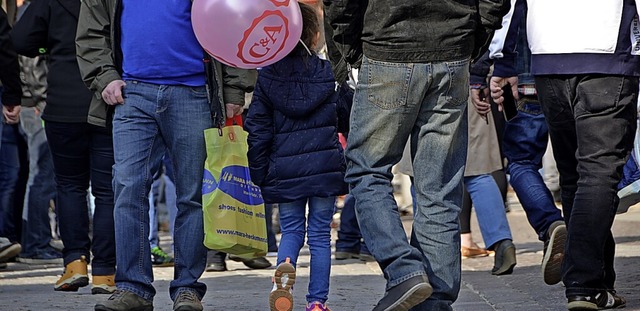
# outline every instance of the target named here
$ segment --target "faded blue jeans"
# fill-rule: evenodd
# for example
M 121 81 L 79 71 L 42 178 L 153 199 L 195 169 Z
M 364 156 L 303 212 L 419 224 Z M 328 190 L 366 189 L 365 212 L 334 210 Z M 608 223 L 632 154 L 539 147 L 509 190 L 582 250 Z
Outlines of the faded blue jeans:
M 467 146 L 467 113 L 469 66 L 469 60 L 434 63 L 391 63 L 372 60 L 365 56 L 360 71 L 352 109 L 346 155 L 348 161 L 346 179 L 351 186 L 361 231 L 370 251 L 380 265 L 387 281 L 387 290 L 414 276 L 427 275 L 434 291 L 430 298 L 411 310 L 450 310 L 459 293 L 461 272 L 460 259 L 459 214 L 461 209 L 463 189 L 462 185 Z M 411 243 L 407 241 L 393 193 L 391 167 L 400 161 L 406 143 L 410 136 L 412 161 L 414 170 L 417 210 L 414 218 Z
M 130 291 L 148 300 L 152 300 L 155 294 L 149 240 L 149 205 L 148 196 L 155 173 L 167 148 L 174 168 L 178 210 L 175 222 L 174 237 L 174 279 L 170 284 L 170 296 L 174 300 L 182 290 L 195 291 L 200 298 L 206 293 L 206 285 L 198 281 L 205 269 L 207 252 L 204 244 L 201 184 L 206 151 L 203 131 L 213 126 L 205 87 L 155 85 L 136 81 L 128 81 L 124 89 L 125 103 L 116 107 L 113 124 L 115 159 L 113 184 L 115 196 L 115 220 L 118 269 L 116 275 L 116 284 L 118 288 Z
M 51 252 L 50 242 L 52 238 L 49 215 L 49 204 L 51 200 L 56 198 L 56 187 L 52 156 L 49 147 L 40 115 L 31 107 L 24 107 L 20 114 L 20 121 L 21 127 L 27 138 L 29 154 L 29 174 L 24 202 L 22 234 L 22 257 L 31 258 L 41 256 Z
M 324 304 L 328 297 L 329 290 L 331 263 L 331 223 L 335 208 L 335 197 L 312 197 L 307 199 L 298 200 L 293 202 L 279 204 L 280 222 L 282 234 L 279 246 L 277 264 L 284 262 L 288 256 L 292 265 L 297 266 L 297 260 L 301 249 L 304 244 L 305 230 L 311 256 L 310 263 L 310 274 L 307 298 L 307 302 L 319 301 Z M 308 216 L 305 217 L 307 203 L 309 208 Z
M 505 239 L 512 240 L 509 224 L 506 215 L 501 193 L 494 179 L 490 173 L 480 175 L 470 176 L 464 177 L 464 183 L 471 197 L 486 248 L 493 249 L 494 244 Z

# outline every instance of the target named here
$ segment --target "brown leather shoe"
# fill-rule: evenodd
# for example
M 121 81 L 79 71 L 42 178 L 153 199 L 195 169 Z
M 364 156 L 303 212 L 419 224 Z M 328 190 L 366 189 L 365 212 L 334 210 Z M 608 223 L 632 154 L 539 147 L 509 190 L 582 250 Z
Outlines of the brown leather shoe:
M 471 258 L 484 257 L 489 255 L 488 251 L 486 249 L 482 248 L 469 247 L 461 246 L 461 254 L 462 258 Z

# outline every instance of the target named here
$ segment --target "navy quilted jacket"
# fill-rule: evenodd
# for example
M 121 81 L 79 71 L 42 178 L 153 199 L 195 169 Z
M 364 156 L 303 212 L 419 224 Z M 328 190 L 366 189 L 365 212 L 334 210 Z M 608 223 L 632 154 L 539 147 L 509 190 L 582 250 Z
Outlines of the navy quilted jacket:
M 343 89 L 337 92 L 335 82 L 329 62 L 317 57 L 293 53 L 278 62 L 260 70 L 255 90 L 245 123 L 245 129 L 249 132 L 248 142 L 249 146 L 248 157 L 252 181 L 261 188 L 263 197 L 266 203 L 284 203 L 310 197 L 325 197 L 345 194 L 349 190 L 344 182 L 345 162 L 342 148 L 338 139 L 338 111 L 349 111 L 343 107 L 350 104 L 351 97 L 343 95 Z

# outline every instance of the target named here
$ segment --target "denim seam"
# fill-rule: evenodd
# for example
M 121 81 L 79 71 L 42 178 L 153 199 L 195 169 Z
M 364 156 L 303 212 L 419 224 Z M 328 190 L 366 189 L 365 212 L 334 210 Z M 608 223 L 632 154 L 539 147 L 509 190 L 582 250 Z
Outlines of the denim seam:
M 139 296 L 148 301 L 154 302 L 153 301 L 154 295 L 140 290 L 132 286 L 117 284 L 117 287 L 119 290 L 123 290 L 131 292 Z
M 392 287 L 396 286 L 405 281 L 416 276 L 423 275 L 427 275 L 426 272 L 422 271 L 417 271 L 419 272 L 414 272 L 401 277 L 397 278 L 393 280 L 389 280 L 387 287 L 387 290 L 391 289 Z
M 146 185 L 150 177 L 150 161 L 152 149 L 158 134 L 156 127 L 156 132 L 151 140 L 150 145 L 146 149 L 147 151 L 145 167 L 145 175 L 143 185 Z M 141 274 L 144 278 L 147 283 L 151 284 L 154 281 L 144 274 L 144 268 L 145 256 L 144 252 L 145 248 L 145 245 L 141 245 L 139 248 L 140 254 L 138 265 Z M 145 201 L 147 201 L 146 195 L 140 196 L 140 201 L 138 202 L 138 206 L 144 207 Z M 145 226 L 143 221 L 140 225 L 140 236 L 145 237 L 144 231 Z M 140 208 L 141 215 L 140 219 L 144 219 L 145 216 L 148 217 L 148 209 L 145 214 L 144 208 Z M 145 238 L 145 242 L 149 240 Z M 148 191 L 145 192 L 148 193 Z

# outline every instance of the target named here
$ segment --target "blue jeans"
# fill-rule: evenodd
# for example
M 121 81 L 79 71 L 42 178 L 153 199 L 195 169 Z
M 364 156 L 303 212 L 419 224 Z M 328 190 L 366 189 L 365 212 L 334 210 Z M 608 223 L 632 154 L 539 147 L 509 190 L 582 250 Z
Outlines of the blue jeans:
M 149 196 L 149 203 L 150 207 L 149 211 L 150 225 L 150 232 L 149 239 L 151 248 L 158 247 L 160 242 L 158 232 L 159 221 L 158 214 L 158 201 L 161 183 L 164 183 L 164 188 L 163 192 L 165 200 L 165 206 L 169 215 L 169 231 L 172 235 L 174 231 L 175 219 L 177 213 L 176 196 L 176 190 L 175 185 L 172 179 L 173 171 L 170 161 L 166 155 L 162 160 L 165 167 L 165 172 L 156 178 L 154 179 Z
M 149 240 L 149 205 L 148 196 L 153 179 L 153 172 L 156 172 L 167 149 L 174 168 L 178 210 L 175 222 L 174 237 L 174 279 L 170 284 L 170 295 L 173 300 L 182 290 L 193 290 L 200 298 L 206 293 L 206 284 L 197 281 L 205 270 L 207 251 L 203 243 L 204 236 L 203 225 L 201 184 L 206 151 L 203 131 L 213 126 L 205 87 L 169 86 L 129 81 L 124 89 L 125 103 L 115 107 L 113 127 L 115 157 L 114 176 L 116 241 L 118 268 L 115 280 L 118 288 L 130 291 L 148 300 L 152 300 L 155 294 Z
M 507 239 L 512 240 L 512 238 L 504 207 L 504 201 L 497 185 L 491 174 L 483 174 L 485 175 L 469 176 L 464 178 L 464 184 L 470 195 L 475 208 L 476 214 L 485 245 L 489 249 L 493 249 L 494 244 L 500 241 Z
M 307 232 L 307 242 L 309 246 L 311 258 L 310 265 L 310 273 L 307 302 L 318 301 L 324 303 L 328 299 L 331 264 L 331 223 L 335 206 L 335 197 L 312 197 L 308 199 L 298 200 L 291 203 L 279 203 L 280 221 L 282 231 L 277 260 L 278 264 L 283 263 L 288 256 L 295 267 L 301 249 L 304 243 L 305 231 Z M 308 221 L 305 216 L 307 202 L 309 207 Z M 305 229 L 305 221 L 307 221 L 307 225 Z
M 542 242 L 546 239 L 549 226 L 556 221 L 563 220 L 561 212 L 556 206 L 552 195 L 539 171 L 542 167 L 542 158 L 547 148 L 548 136 L 548 128 L 543 114 L 541 105 L 535 97 L 525 97 L 521 94 L 521 99 L 518 104 L 518 113 L 515 118 L 506 123 L 502 143 L 504 153 L 508 161 L 507 169 L 510 176 L 510 182 L 525 212 L 529 222 Z
M 84 256 L 91 262 L 93 275 L 111 275 L 115 273 L 116 261 L 116 251 L 114 227 L 113 191 L 111 184 L 113 160 L 113 141 L 110 129 L 84 123 L 71 123 L 46 121 L 45 130 L 52 156 L 57 187 L 57 202 L 56 209 L 59 225 L 60 235 L 64 244 L 63 259 L 65 265 Z M 87 199 L 87 194 L 90 184 L 92 193 L 95 198 L 95 210 L 92 223 L 89 219 L 89 209 Z M 90 237 L 90 222 L 93 226 L 92 237 Z
M 55 199 L 56 193 L 56 188 L 52 157 L 40 116 L 36 113 L 34 109 L 25 107 L 21 110 L 20 119 L 21 128 L 27 137 L 29 156 L 29 175 L 23 209 L 22 243 L 22 250 L 21 257 L 30 258 L 37 258 L 42 255 L 50 254 L 51 250 L 49 244 L 51 240 L 51 230 L 49 216 L 49 204 L 51 199 Z
M 562 269 L 562 280 L 566 287 L 566 296 L 583 295 L 593 295 L 605 289 L 614 289 L 616 275 L 614 267 L 615 245 L 611 229 L 618 205 L 617 185 L 621 178 L 622 169 L 632 149 L 636 128 L 636 107 L 638 96 L 638 77 L 595 75 L 578 75 L 536 76 L 536 85 L 549 129 L 554 155 L 560 175 L 563 212 L 567 224 L 568 234 Z
M 10 241 L 20 242 L 20 235 L 18 231 L 20 227 L 20 216 L 14 207 L 14 198 L 16 194 L 16 188 L 19 178 L 20 165 L 18 144 L 19 134 L 18 125 L 12 125 L 4 123 L 4 118 L 0 116 L 0 136 L 1 134 L 0 143 L 0 236 L 7 237 Z
M 348 161 L 346 179 L 351 186 L 361 231 L 370 251 L 382 268 L 389 289 L 414 276 L 427 275 L 434 291 L 431 297 L 412 310 L 451 310 L 451 304 L 456 300 L 460 286 L 460 241 L 458 216 L 460 212 L 463 191 L 462 182 L 467 146 L 467 114 L 469 60 L 434 63 L 391 63 L 372 60 L 364 57 L 352 109 L 346 155 Z M 410 245 L 406 237 L 393 194 L 391 167 L 400 161 L 408 137 L 411 136 L 411 153 L 413 162 L 417 206 Z
M 362 238 L 355 210 L 355 200 L 352 194 L 347 194 L 344 200 L 344 205 L 340 217 L 340 226 L 337 234 L 338 238 L 336 241 L 336 251 L 344 251 L 348 252 L 369 254 L 369 250 L 367 249 L 366 244 Z

